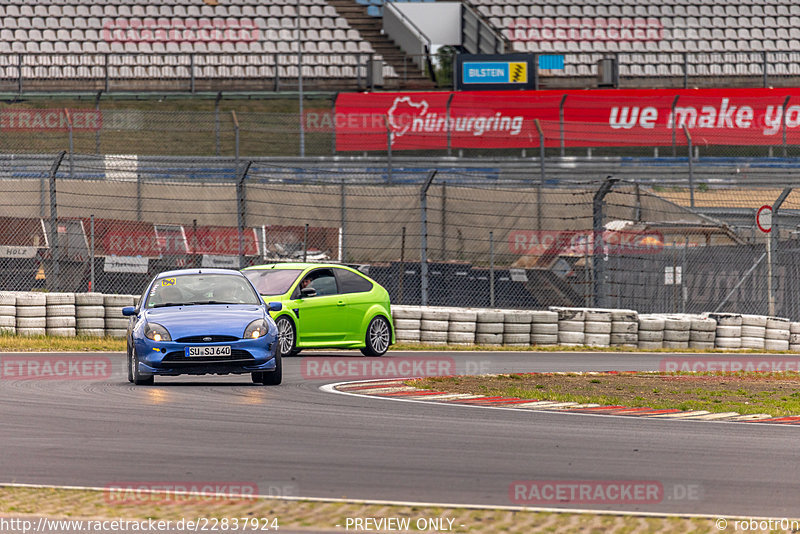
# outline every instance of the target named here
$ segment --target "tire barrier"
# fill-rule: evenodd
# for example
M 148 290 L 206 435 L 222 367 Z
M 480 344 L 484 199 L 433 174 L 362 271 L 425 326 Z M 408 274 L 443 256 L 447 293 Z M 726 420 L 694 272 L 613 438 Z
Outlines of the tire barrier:
M 633 310 L 561 307 L 552 307 L 547 310 L 516 310 L 405 306 L 396 305 L 391 308 L 396 342 L 406 344 L 527 347 L 532 346 L 587 346 L 598 347 L 621 346 L 650 350 L 665 348 L 677 350 L 746 349 L 800 352 L 800 321 L 792 322 L 786 318 L 747 314 L 723 313 L 697 314 L 639 314 Z M 0 292 L 0 334 L 67 336 L 100 336 L 125 337 L 129 320 L 122 315 L 122 307 L 135 305 L 138 296 L 87 293 Z
M 76 334 L 76 318 L 75 293 L 46 293 L 46 333 L 48 336 L 63 337 L 74 337 Z
M 0 293 L 0 334 L 16 334 L 16 295 L 12 293 Z

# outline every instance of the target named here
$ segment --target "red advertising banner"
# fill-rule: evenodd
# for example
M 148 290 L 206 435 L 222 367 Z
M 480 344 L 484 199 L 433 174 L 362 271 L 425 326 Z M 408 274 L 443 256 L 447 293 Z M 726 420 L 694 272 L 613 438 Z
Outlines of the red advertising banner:
M 546 146 L 561 146 L 562 132 L 565 146 L 644 146 L 687 144 L 684 129 L 689 132 L 695 145 L 777 145 L 782 143 L 784 130 L 788 144 L 800 144 L 800 88 L 746 89 L 639 90 L 602 90 L 488 92 L 344 93 L 338 96 L 333 117 L 306 117 L 319 128 L 324 124 L 335 127 L 337 151 L 386 150 L 389 141 L 393 150 L 440 149 L 452 148 L 522 148 L 539 146 L 539 135 L 535 122 L 537 118 L 544 134 Z

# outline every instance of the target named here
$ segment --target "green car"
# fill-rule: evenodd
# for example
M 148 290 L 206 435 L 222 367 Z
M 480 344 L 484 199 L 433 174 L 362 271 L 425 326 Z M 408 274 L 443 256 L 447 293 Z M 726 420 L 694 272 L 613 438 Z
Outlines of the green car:
M 279 301 L 284 305 L 280 312 L 271 312 L 278 328 L 280 356 L 293 356 L 305 348 L 359 348 L 366 356 L 382 356 L 394 342 L 394 331 L 391 318 L 389 293 L 378 283 L 356 270 L 346 266 L 335 264 L 277 263 L 248 267 L 242 270 L 266 301 Z

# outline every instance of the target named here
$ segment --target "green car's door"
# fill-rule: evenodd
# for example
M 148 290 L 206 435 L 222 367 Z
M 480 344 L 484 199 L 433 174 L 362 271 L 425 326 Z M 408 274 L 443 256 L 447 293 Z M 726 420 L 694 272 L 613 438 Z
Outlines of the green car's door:
M 373 283 L 364 277 L 347 269 L 341 268 L 335 268 L 339 290 L 345 302 L 345 307 L 344 319 L 347 325 L 345 334 L 348 340 L 353 343 L 363 343 L 366 335 L 363 324 L 366 315 L 375 302 L 369 293 L 373 288 Z
M 304 277 L 293 294 L 294 299 L 286 306 L 292 309 L 296 309 L 300 312 L 297 323 L 298 337 L 298 345 L 302 346 L 306 344 L 324 344 L 329 345 L 346 340 L 346 322 L 343 317 L 346 306 L 343 295 L 339 294 L 336 279 L 331 268 L 314 269 Z M 300 294 L 301 288 L 307 284 L 316 291 L 316 295 L 307 297 Z

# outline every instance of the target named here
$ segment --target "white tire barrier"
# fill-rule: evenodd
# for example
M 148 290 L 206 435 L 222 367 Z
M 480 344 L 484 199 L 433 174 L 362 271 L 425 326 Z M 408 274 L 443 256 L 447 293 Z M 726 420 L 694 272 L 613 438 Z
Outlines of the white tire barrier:
M 691 321 L 691 330 L 699 332 L 716 332 L 717 323 L 714 319 L 706 318 L 692 318 Z
M 129 318 L 110 318 L 106 317 L 105 320 L 105 328 L 108 330 L 121 330 L 126 331 L 129 323 Z
M 505 333 L 503 335 L 503 344 L 511 346 L 526 346 L 530 345 L 530 333 L 515 333 L 511 334 Z
M 80 318 L 76 318 L 76 325 L 75 325 L 78 330 L 85 330 L 89 329 L 96 330 L 103 330 L 105 327 L 105 319 L 101 317 L 100 318 L 92 317 L 84 317 Z
M 422 319 L 420 325 L 420 329 L 424 331 L 433 331 L 442 332 L 446 333 L 448 331 L 449 321 L 445 320 Z
M 612 322 L 612 316 L 610 311 L 604 310 L 600 310 L 586 309 L 584 316 L 584 321 L 588 323 L 589 322 L 599 322 L 608 323 Z
M 690 339 L 691 332 L 688 330 L 669 330 L 665 329 L 663 333 L 663 341 L 668 342 L 676 342 L 687 343 L 688 348 L 688 342 Z M 664 347 L 667 347 L 666 343 Z
M 760 315 L 742 314 L 742 326 L 766 327 L 767 323 L 767 317 Z
M 46 306 L 22 306 L 18 305 L 16 308 L 16 316 L 25 318 L 32 317 L 46 317 Z
M 790 320 L 786 318 L 776 317 L 767 317 L 766 326 L 767 329 L 786 330 L 790 330 Z
M 513 311 L 505 312 L 504 317 L 504 322 L 506 325 L 511 324 L 530 324 L 532 321 L 532 315 L 526 311 L 517 310 Z
M 610 334 L 612 330 L 612 324 L 610 320 L 608 322 L 590 321 L 587 320 L 584 324 L 584 332 L 587 334 Z
M 503 333 L 476 333 L 475 338 L 476 344 L 481 345 L 494 345 L 501 346 L 503 341 Z
M 610 334 L 590 333 L 584 333 L 584 345 L 588 346 L 597 347 L 610 347 Z
M 665 326 L 665 322 L 663 318 L 648 316 L 640 315 L 638 321 L 638 329 L 640 333 L 643 331 L 663 331 Z
M 557 322 L 551 323 L 531 323 L 531 335 L 553 335 L 557 336 L 559 330 L 559 326 Z
M 690 331 L 691 327 L 691 319 L 670 317 L 666 317 L 664 321 L 664 330 L 667 331 L 686 332 Z
M 393 320 L 395 331 L 406 330 L 420 330 L 421 326 L 421 319 L 404 319 L 398 318 Z
M 505 323 L 503 333 L 506 334 L 530 334 L 531 330 L 531 324 L 521 323 Z
M 765 350 L 772 351 L 785 351 L 789 350 L 789 340 L 767 339 L 765 341 Z
M 49 333 L 49 329 L 75 328 L 76 324 L 76 319 L 73 314 L 73 316 L 64 316 L 46 317 L 46 327 Z
M 45 296 L 46 304 L 48 307 L 56 305 L 75 305 L 75 293 L 46 293 Z
M 477 319 L 477 312 L 473 310 L 456 309 L 449 312 L 448 320 L 452 322 L 470 322 L 475 323 Z
M 447 337 L 447 342 L 454 344 L 465 344 L 469 345 L 474 344 L 476 336 L 475 332 L 457 332 L 449 331 Z
M 504 328 L 504 323 L 484 323 L 478 322 L 475 326 L 475 330 L 477 334 L 503 334 Z
M 583 321 L 563 320 L 558 322 L 558 332 L 575 332 L 582 333 L 584 332 L 585 324 Z
M 69 316 L 74 318 L 76 315 L 76 308 L 74 304 L 56 304 L 52 305 L 46 305 L 46 317 L 60 317 Z
M 583 345 L 585 341 L 585 336 L 584 332 L 567 331 L 563 331 L 559 330 L 559 332 L 557 336 L 559 345 L 576 346 Z
M 104 306 L 104 295 L 100 293 L 75 293 L 75 306 Z
M 585 310 L 581 309 L 574 308 L 552 307 L 549 310 L 554 311 L 558 314 L 558 321 L 578 321 L 582 322 L 585 321 Z
M 49 336 L 60 337 L 76 337 L 76 328 L 49 328 L 49 326 L 46 330 L 46 334 Z
M 395 330 L 395 338 L 396 342 L 401 343 L 409 342 L 414 343 L 419 343 L 421 339 L 421 334 L 419 329 L 415 330 Z
M 46 317 L 16 317 L 16 324 L 17 328 L 46 328 Z
M 741 348 L 741 337 L 716 337 L 715 342 L 715 347 L 719 348 L 732 349 L 737 349 Z
M 716 335 L 716 331 L 701 331 L 693 330 L 690 332 L 689 341 L 701 342 L 706 343 L 710 342 L 713 344 Z
M 689 348 L 697 350 L 710 350 L 714 349 L 714 342 L 696 341 L 690 340 L 689 344 Z
M 40 306 L 42 307 L 46 306 L 46 297 L 44 293 L 37 293 L 21 293 L 16 295 L 16 307 L 30 307 L 34 306 L 38 307 Z
M 549 346 L 558 345 L 559 340 L 558 338 L 558 334 L 536 334 L 532 333 L 530 337 L 530 341 L 531 345 L 540 346 Z
M 800 334 L 800 322 L 791 322 L 790 325 L 790 333 L 793 334 Z
M 713 313 L 709 314 L 709 318 L 716 320 L 718 326 L 733 326 L 738 327 L 742 326 L 742 314 L 722 313 Z
M 791 335 L 789 330 L 783 330 L 773 329 L 767 328 L 765 338 L 768 340 L 775 340 L 788 341 Z
M 39 336 L 43 336 L 46 334 L 46 330 L 44 327 L 38 328 L 16 327 L 16 334 L 20 336 L 31 337 Z
M 446 331 L 435 331 L 421 330 L 420 335 L 420 340 L 424 343 L 446 343 L 448 335 Z
M 757 326 L 747 325 L 743 324 L 741 328 L 741 333 L 742 337 L 760 338 L 764 339 L 766 335 L 766 327 L 762 326 Z
M 481 310 L 477 312 L 476 323 L 504 323 L 504 312 L 500 310 Z
M 616 321 L 612 322 L 611 331 L 612 334 L 638 334 L 639 328 L 638 321 Z
M 676 350 L 687 349 L 689 348 L 689 341 L 681 341 L 663 340 L 663 348 Z
M 655 331 L 657 330 L 639 330 L 638 335 L 638 340 L 646 342 L 656 342 L 661 343 L 664 338 L 664 330 Z
M 531 312 L 531 322 L 535 324 L 557 324 L 558 318 L 558 313 L 553 311 L 547 310 L 540 310 Z
M 765 349 L 765 337 L 754 337 L 742 336 L 741 341 L 741 348 L 746 349 Z
M 101 305 L 100 306 L 94 305 L 80 306 L 82 305 L 76 305 L 76 318 L 105 318 L 105 307 Z
M 442 321 L 449 321 L 449 312 L 445 310 L 437 309 L 423 309 L 421 313 L 421 319 L 425 320 Z
M 617 309 L 610 312 L 611 314 L 612 322 L 638 322 L 638 314 L 635 310 Z
M 741 338 L 741 326 L 728 326 L 720 325 L 716 327 L 716 338 Z
M 635 333 L 610 333 L 610 344 L 613 346 L 631 346 L 636 347 L 639 340 L 639 336 Z
M 8 292 L 0 292 L 0 306 L 16 306 L 16 298 L 17 300 L 16 294 Z

